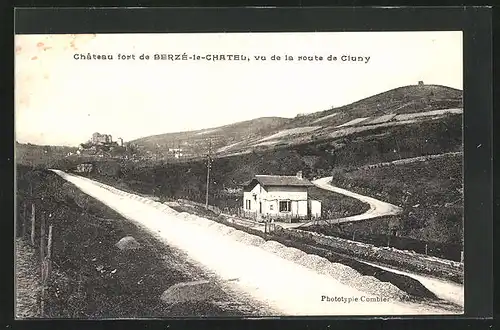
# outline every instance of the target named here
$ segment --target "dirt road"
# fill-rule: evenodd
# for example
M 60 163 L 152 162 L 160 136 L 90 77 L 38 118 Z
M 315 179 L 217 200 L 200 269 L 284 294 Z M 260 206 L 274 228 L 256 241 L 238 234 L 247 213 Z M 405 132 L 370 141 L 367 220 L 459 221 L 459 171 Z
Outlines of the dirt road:
M 375 164 L 366 165 L 358 168 L 359 169 L 368 169 L 381 167 L 395 165 L 412 164 L 410 163 L 420 162 L 447 157 L 463 156 L 463 152 L 447 152 L 449 153 L 436 154 L 416 157 L 408 158 L 401 159 L 389 162 L 383 162 Z
M 365 203 L 369 204 L 370 208 L 367 212 L 356 215 L 342 218 L 322 220 L 323 223 L 335 223 L 333 224 L 358 221 L 371 219 L 384 216 L 401 214 L 402 210 L 401 208 L 392 204 L 381 201 L 374 198 L 362 195 L 331 185 L 332 177 L 326 177 L 319 179 L 312 182 L 315 186 L 321 189 L 337 193 L 357 199 Z M 314 221 L 303 223 L 285 223 L 279 225 L 285 228 L 296 228 L 310 226 L 316 223 Z
M 327 190 L 348 196 L 359 200 L 370 205 L 370 209 L 367 211 L 361 214 L 348 217 L 331 220 L 336 223 L 357 221 L 370 219 L 383 216 L 394 215 L 400 214 L 403 210 L 401 208 L 392 204 L 381 201 L 374 198 L 358 194 L 345 189 L 339 188 L 332 185 L 331 184 L 332 177 L 327 177 L 312 181 L 316 186 L 322 189 Z

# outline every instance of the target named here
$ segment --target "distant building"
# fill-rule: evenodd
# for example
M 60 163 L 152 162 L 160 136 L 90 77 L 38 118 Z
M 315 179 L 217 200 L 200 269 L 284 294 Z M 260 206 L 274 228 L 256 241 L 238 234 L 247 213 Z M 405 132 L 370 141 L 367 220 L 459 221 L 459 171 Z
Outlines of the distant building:
M 112 140 L 112 136 L 110 135 L 97 133 L 93 133 L 92 138 L 92 144 L 96 145 L 103 144 L 109 144 L 113 142 Z
M 243 209 L 244 213 L 256 214 L 256 218 L 265 219 L 286 219 L 290 221 L 294 219 L 304 219 L 319 218 L 321 215 L 321 202 L 316 200 L 312 200 L 308 198 L 308 188 L 314 185 L 310 181 L 302 177 L 302 172 L 298 172 L 296 176 L 257 175 L 249 182 L 243 185 Z
M 121 148 L 123 145 L 123 139 L 122 138 L 118 138 L 117 141 L 118 144 Z
M 81 173 L 88 173 L 92 172 L 93 168 L 93 164 L 89 163 L 82 163 L 77 165 L 76 172 Z
M 176 158 L 181 158 L 183 155 L 183 149 L 179 148 L 169 148 L 169 152 L 171 152 L 174 156 Z

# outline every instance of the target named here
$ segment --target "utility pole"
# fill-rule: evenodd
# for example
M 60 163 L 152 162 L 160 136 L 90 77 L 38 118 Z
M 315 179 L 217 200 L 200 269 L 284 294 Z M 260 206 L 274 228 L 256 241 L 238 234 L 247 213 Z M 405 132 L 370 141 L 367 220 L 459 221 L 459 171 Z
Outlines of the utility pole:
M 169 149 L 169 157 L 171 157 L 173 162 L 175 163 L 175 140 L 173 140 L 170 142 Z
M 179 140 L 177 146 L 177 150 L 179 162 L 181 162 L 182 156 L 181 148 L 181 144 Z
M 398 142 L 397 143 L 397 139 L 394 139 L 397 149 L 398 155 L 399 160 L 403 159 L 401 158 L 401 154 Z
M 207 172 L 206 191 L 206 209 L 208 209 L 209 191 L 210 176 L 211 162 L 212 142 L 210 138 L 209 145 L 209 150 L 207 156 Z

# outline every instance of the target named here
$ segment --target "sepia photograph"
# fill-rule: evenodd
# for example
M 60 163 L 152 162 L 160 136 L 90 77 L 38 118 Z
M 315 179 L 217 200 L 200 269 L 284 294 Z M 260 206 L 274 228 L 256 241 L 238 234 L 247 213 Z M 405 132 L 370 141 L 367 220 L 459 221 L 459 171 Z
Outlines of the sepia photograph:
M 220 317 L 460 315 L 464 313 L 463 87 L 463 48 L 461 31 L 175 33 L 19 34 L 15 36 L 15 268 L 15 319 L 119 319 Z

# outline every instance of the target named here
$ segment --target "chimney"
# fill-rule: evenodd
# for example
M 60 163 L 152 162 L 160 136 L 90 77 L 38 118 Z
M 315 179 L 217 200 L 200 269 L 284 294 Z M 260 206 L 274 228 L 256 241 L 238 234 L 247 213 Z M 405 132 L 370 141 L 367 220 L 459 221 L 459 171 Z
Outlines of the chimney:
M 297 172 L 296 176 L 298 177 L 296 178 L 302 179 L 303 177 L 302 175 L 302 171 L 298 171 L 300 172 Z

